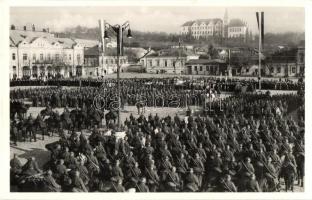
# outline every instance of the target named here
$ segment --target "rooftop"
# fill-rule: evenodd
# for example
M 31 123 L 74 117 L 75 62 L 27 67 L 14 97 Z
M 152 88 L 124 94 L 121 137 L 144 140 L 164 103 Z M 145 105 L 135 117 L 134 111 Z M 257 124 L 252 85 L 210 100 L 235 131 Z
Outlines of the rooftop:
M 220 64 L 225 64 L 225 61 L 220 59 L 192 59 L 187 62 L 185 63 L 188 64 L 210 64 L 214 63 L 215 65 L 215 63 Z
M 246 22 L 244 22 L 240 19 L 231 19 L 229 23 L 228 27 L 236 27 L 247 26 Z

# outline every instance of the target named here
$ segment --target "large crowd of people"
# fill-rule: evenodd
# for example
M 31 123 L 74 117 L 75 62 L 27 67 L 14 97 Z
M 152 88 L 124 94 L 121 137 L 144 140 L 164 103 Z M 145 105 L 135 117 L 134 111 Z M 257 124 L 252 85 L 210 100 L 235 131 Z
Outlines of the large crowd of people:
M 97 114 L 94 104 L 94 97 L 99 94 L 106 95 L 116 93 L 115 81 L 110 81 L 103 87 L 83 87 L 65 90 L 59 87 L 52 88 L 17 90 L 11 91 L 11 100 L 16 102 L 26 98 L 31 99 L 33 106 L 47 107 L 36 119 L 32 117 L 16 119 L 13 114 L 11 124 L 11 138 L 16 143 L 20 135 L 25 139 L 36 140 L 36 134 L 42 133 L 42 139 L 48 133 L 58 133 L 60 140 L 46 146 L 52 154 L 50 160 L 40 170 L 35 157 L 29 158 L 25 165 L 21 164 L 17 155 L 11 161 L 11 185 L 17 185 L 20 191 L 109 192 L 121 192 L 134 190 L 138 192 L 196 192 L 209 191 L 232 192 L 264 192 L 280 191 L 282 182 L 286 191 L 294 189 L 295 180 L 302 188 L 304 181 L 304 97 L 297 94 L 279 95 L 240 93 L 224 99 L 222 103 L 214 102 L 198 115 L 189 114 L 184 118 L 169 116 L 161 118 L 156 114 L 134 116 L 130 115 L 123 123 L 121 129 L 112 121 L 107 120 L 105 125 L 101 124 L 102 113 Z M 153 105 L 154 93 L 165 96 L 165 106 L 170 106 L 169 95 L 195 94 L 205 108 L 206 102 L 199 97 L 207 91 L 207 85 L 198 86 L 203 88 L 181 88 L 158 82 L 151 83 L 138 80 L 124 80 L 122 84 L 122 104 L 134 104 L 138 95 L 145 96 L 147 105 Z M 194 99 L 181 97 L 181 105 L 186 106 L 194 104 Z M 222 87 L 215 82 L 208 88 L 217 91 Z M 64 113 L 53 112 L 53 107 L 65 107 Z M 70 112 L 66 106 L 75 108 Z M 88 119 L 94 119 L 85 124 Z M 120 137 L 120 132 L 126 133 Z M 90 137 L 86 132 L 91 132 Z M 297 115 L 293 114 L 297 109 Z
M 185 89 L 189 89 L 203 87 L 207 87 L 207 85 L 216 84 L 221 91 L 234 91 L 237 85 L 242 86 L 246 86 L 250 90 L 256 89 L 259 87 L 258 80 L 252 79 L 239 79 L 235 77 L 231 78 L 211 77 L 197 77 L 193 78 L 185 77 L 170 77 L 168 78 L 124 78 L 121 80 L 122 84 L 135 83 L 140 84 L 145 83 L 149 83 L 153 86 L 164 85 L 175 85 L 182 84 Z M 10 86 L 61 86 L 80 86 L 84 87 L 89 86 L 94 87 L 98 87 L 104 84 L 117 83 L 116 79 L 109 78 L 105 79 L 92 79 L 73 78 L 69 79 L 56 79 L 40 80 L 42 79 L 27 80 L 19 79 L 10 81 Z M 265 79 L 261 80 L 261 89 L 270 90 L 298 90 L 304 86 L 304 79 L 300 78 L 296 81 L 289 79 Z

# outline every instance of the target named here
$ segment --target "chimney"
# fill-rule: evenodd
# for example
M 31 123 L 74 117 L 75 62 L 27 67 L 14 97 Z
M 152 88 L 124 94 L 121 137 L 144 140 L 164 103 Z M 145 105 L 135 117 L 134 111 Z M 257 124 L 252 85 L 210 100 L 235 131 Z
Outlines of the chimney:
M 24 26 L 23 29 L 25 32 L 27 30 L 26 26 Z
M 32 27 L 32 31 L 35 32 L 35 25 L 33 23 Z
M 15 27 L 12 23 L 11 28 L 11 30 L 15 30 Z

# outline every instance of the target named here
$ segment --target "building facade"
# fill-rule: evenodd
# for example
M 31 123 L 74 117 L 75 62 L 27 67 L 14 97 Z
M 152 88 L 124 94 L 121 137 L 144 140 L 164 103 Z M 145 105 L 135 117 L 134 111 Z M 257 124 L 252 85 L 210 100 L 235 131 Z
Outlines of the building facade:
M 225 61 L 218 59 L 211 59 L 213 60 L 207 59 L 196 59 L 194 60 L 190 60 L 185 64 L 186 66 L 186 74 L 193 75 L 213 75 L 217 76 L 222 75 L 226 75 L 227 71 L 227 65 Z
M 207 19 L 199 19 L 191 21 L 188 21 L 181 25 L 180 30 L 180 34 L 183 35 L 189 35 L 197 39 L 202 38 L 212 37 L 235 38 L 241 37 L 246 38 L 248 33 L 248 27 L 246 22 L 244 22 L 240 19 L 232 19 L 229 21 L 228 17 L 228 13 L 226 9 L 223 19 L 223 20 L 219 18 Z
M 150 54 L 149 54 L 139 60 L 143 68 L 145 68 L 147 73 L 154 73 L 158 74 L 162 73 L 175 74 L 185 74 L 185 63 L 190 59 L 198 59 L 199 56 L 196 55 L 187 51 L 180 49 L 170 48 L 172 49 L 167 49 L 163 50 Z
M 238 37 L 246 38 L 248 33 L 247 23 L 242 21 L 243 20 L 237 19 L 231 19 L 228 26 L 228 33 L 227 31 L 228 37 L 229 38 L 240 38 Z
M 103 76 L 107 74 L 116 73 L 118 64 L 117 52 L 116 48 L 106 48 L 105 51 L 104 56 L 102 56 L 102 52 L 98 45 L 95 46 L 84 50 L 84 56 L 85 76 L 90 77 L 94 77 Z M 128 57 L 126 56 L 119 56 L 119 61 L 121 72 L 122 72 L 126 71 L 124 69 L 129 65 L 128 62 Z
M 272 55 L 267 61 L 266 69 L 265 73 L 267 76 L 280 77 L 295 77 L 304 76 L 305 62 L 305 48 L 303 47 L 297 47 L 299 48 L 295 48 L 278 52 Z
M 43 31 L 37 31 L 33 28 L 32 30 L 25 29 L 21 30 L 14 29 L 10 31 L 10 78 L 22 78 L 27 79 L 40 78 L 44 79 L 58 76 L 60 77 L 83 76 L 83 68 L 84 48 L 73 40 L 68 38 L 56 38 L 53 34 Z
M 189 21 L 185 23 L 181 26 L 181 31 L 179 32 L 183 35 L 185 35 L 189 34 L 195 38 L 197 38 L 197 39 L 202 37 L 204 38 L 218 36 L 222 36 L 223 32 L 223 21 L 219 18 L 215 18 L 213 19 L 200 19 L 193 21 Z

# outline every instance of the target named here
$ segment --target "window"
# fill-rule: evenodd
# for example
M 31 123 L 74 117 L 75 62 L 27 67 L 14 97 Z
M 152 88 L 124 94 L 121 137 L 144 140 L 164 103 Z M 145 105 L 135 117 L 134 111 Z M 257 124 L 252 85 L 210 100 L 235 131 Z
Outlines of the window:
M 51 54 L 49 52 L 47 55 L 47 59 L 50 60 L 51 60 Z
M 16 74 L 16 66 L 13 66 L 13 74 Z
M 209 66 L 206 66 L 206 71 L 209 71 Z
M 173 61 L 173 67 L 176 67 L 176 61 Z
M 59 60 L 59 54 L 55 54 L 55 60 Z
M 149 66 L 152 66 L 152 60 L 149 61 Z
M 77 60 L 79 63 L 81 58 L 80 55 L 81 54 L 77 54 Z
M 15 60 L 16 58 L 16 54 L 14 53 L 12 53 L 12 60 Z
M 158 60 L 156 60 L 156 65 L 159 66 L 160 66 L 160 61 Z
M 292 73 L 295 74 L 296 72 L 296 67 L 292 67 Z
M 197 71 L 197 66 L 194 66 L 194 70 Z
M 281 67 L 279 65 L 277 68 L 277 73 L 281 73 Z
M 69 56 L 69 60 L 71 60 L 71 54 L 67 55 Z
M 27 60 L 27 54 L 23 54 L 23 60 Z
M 43 60 L 43 54 L 40 54 L 40 60 Z
M 203 66 L 200 66 L 200 71 L 203 71 Z
M 167 60 L 163 61 L 166 62 L 164 64 L 166 68 L 168 64 L 167 61 Z

